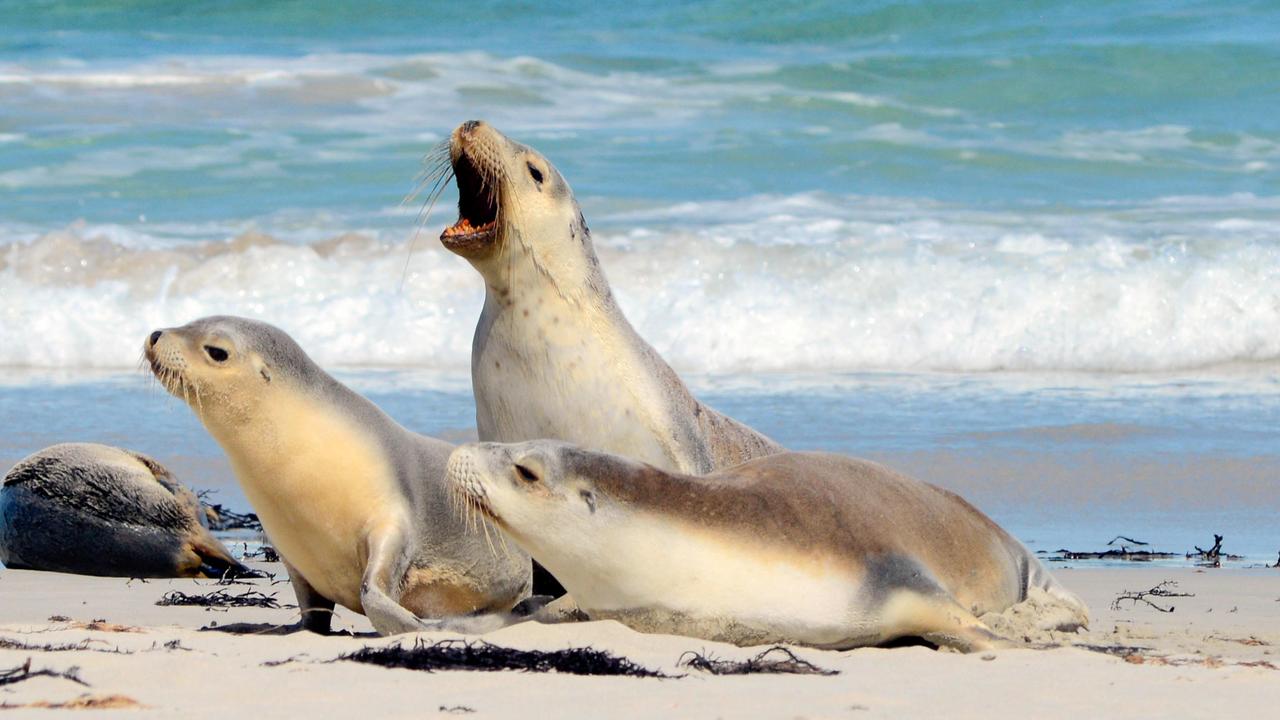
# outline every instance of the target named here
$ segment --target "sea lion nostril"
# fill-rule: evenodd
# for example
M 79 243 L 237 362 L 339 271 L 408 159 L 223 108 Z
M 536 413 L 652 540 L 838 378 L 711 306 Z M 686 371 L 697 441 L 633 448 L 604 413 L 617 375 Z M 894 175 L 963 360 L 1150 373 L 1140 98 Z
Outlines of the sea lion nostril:
M 481 121 L 475 120 L 470 120 L 463 123 L 460 128 L 462 133 L 471 133 L 481 125 Z
M 163 333 L 159 330 L 152 332 L 149 338 L 149 345 L 154 346 L 158 341 Z

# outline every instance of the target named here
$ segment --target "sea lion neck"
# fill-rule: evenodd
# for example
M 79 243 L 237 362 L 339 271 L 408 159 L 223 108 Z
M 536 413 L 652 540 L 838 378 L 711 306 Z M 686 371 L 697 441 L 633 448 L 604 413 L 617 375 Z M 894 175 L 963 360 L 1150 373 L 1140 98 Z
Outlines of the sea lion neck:
M 576 307 L 591 306 L 612 307 L 614 302 L 611 290 L 595 252 L 589 232 L 580 218 L 568 227 L 551 232 L 539 232 L 539 228 L 528 230 L 510 227 L 504 231 L 500 249 L 487 257 L 470 260 L 483 278 L 488 296 L 501 308 L 525 301 L 537 302 L 539 298 L 549 299 L 555 296 Z

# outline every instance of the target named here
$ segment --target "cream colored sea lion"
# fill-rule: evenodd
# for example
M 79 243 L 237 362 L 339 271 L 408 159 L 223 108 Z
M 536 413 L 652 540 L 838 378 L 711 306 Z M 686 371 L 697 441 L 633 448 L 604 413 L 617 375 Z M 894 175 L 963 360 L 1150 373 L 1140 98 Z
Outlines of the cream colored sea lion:
M 549 441 L 461 446 L 449 459 L 449 480 L 464 504 L 490 518 L 558 578 L 591 619 L 615 619 L 641 631 L 681 634 L 744 645 L 787 642 L 826 648 L 852 648 L 913 636 L 966 651 L 990 647 L 999 640 L 976 616 L 1006 609 L 1032 595 L 1069 611 L 1052 615 L 1059 630 L 1085 625 L 1087 608 L 1059 584 L 1027 549 L 959 496 L 870 462 L 833 454 L 781 452 L 700 478 L 671 472 L 624 458 Z
M 445 247 L 468 260 L 484 278 L 487 294 L 473 342 L 472 373 L 480 440 L 508 442 L 553 438 L 637 459 L 671 471 L 703 474 L 783 449 L 771 439 L 699 403 L 666 362 L 635 332 L 616 303 L 593 248 L 591 236 L 568 183 L 539 152 L 509 139 L 483 122 L 473 121 L 460 125 L 451 136 L 450 155 L 459 194 L 459 221 L 440 236 Z
M 178 328 L 154 331 L 146 341 L 145 352 L 154 373 L 170 392 L 186 401 L 225 451 L 246 494 L 290 572 L 307 630 L 328 631 L 334 603 L 365 614 L 381 634 L 414 631 L 427 626 L 419 619 L 505 611 L 529 595 L 531 561 L 518 548 L 495 548 L 468 530 L 449 504 L 444 474 L 451 444 L 410 432 L 318 367 L 286 333 L 265 323 L 234 317 L 209 317 Z
M 103 576 L 160 578 L 171 577 L 220 577 L 248 572 L 201 522 L 204 514 L 195 494 L 155 460 L 140 453 L 99 444 L 69 443 L 52 446 L 21 460 L 5 475 L 0 491 L 0 560 L 6 567 Z

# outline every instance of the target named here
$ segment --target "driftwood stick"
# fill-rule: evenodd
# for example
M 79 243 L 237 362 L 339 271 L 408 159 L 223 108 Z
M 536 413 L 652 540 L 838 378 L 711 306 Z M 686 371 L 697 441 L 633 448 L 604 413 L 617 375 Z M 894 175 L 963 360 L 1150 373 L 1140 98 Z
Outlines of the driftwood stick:
M 64 671 L 58 671 L 47 669 L 32 670 L 32 661 L 29 657 L 24 664 L 7 670 L 0 670 L 0 686 L 9 685 L 38 677 L 49 677 L 65 679 L 85 686 L 89 685 L 79 677 L 79 667 L 72 667 Z
M 1210 560 L 1219 558 L 1221 551 L 1223 536 L 1215 533 L 1213 546 L 1209 550 L 1205 550 L 1197 546 L 1193 546 L 1198 553 L 1203 557 Z
M 1194 597 L 1194 594 L 1178 592 L 1173 589 L 1179 584 L 1175 581 L 1165 580 L 1148 590 L 1142 591 L 1125 591 L 1115 598 L 1111 606 L 1113 610 L 1120 610 L 1122 601 L 1128 600 L 1135 606 L 1140 602 L 1145 604 L 1160 612 L 1171 613 L 1175 610 L 1175 606 L 1171 605 L 1164 607 L 1154 602 L 1150 598 Z
M 1138 546 L 1147 546 L 1149 543 L 1121 535 L 1118 535 L 1106 544 L 1109 546 L 1113 545 L 1119 540 L 1123 540 L 1131 544 Z

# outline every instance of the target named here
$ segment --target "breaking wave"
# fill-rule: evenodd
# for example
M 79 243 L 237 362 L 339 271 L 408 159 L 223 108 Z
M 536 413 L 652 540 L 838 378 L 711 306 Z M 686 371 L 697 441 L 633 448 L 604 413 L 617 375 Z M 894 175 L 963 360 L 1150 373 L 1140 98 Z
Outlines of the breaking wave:
M 1148 372 L 1240 363 L 1273 363 L 1280 358 L 1280 213 L 1275 201 L 1247 196 L 1166 199 L 1143 205 L 1076 211 L 985 212 L 933 203 L 809 194 L 598 210 L 591 217 L 598 250 L 621 304 L 640 333 L 680 370 L 700 372 L 895 370 Z M 472 267 L 439 247 L 426 229 L 411 256 L 408 233 L 379 230 L 341 233 L 324 239 L 290 237 L 288 232 L 228 231 L 224 240 L 192 239 L 215 231 L 205 226 L 184 235 L 143 233 L 144 226 L 77 225 L 45 234 L 0 228 L 0 365 L 40 367 L 127 367 L 135 364 L 147 332 L 214 313 L 253 316 L 286 328 L 323 364 L 466 368 L 483 289 Z

